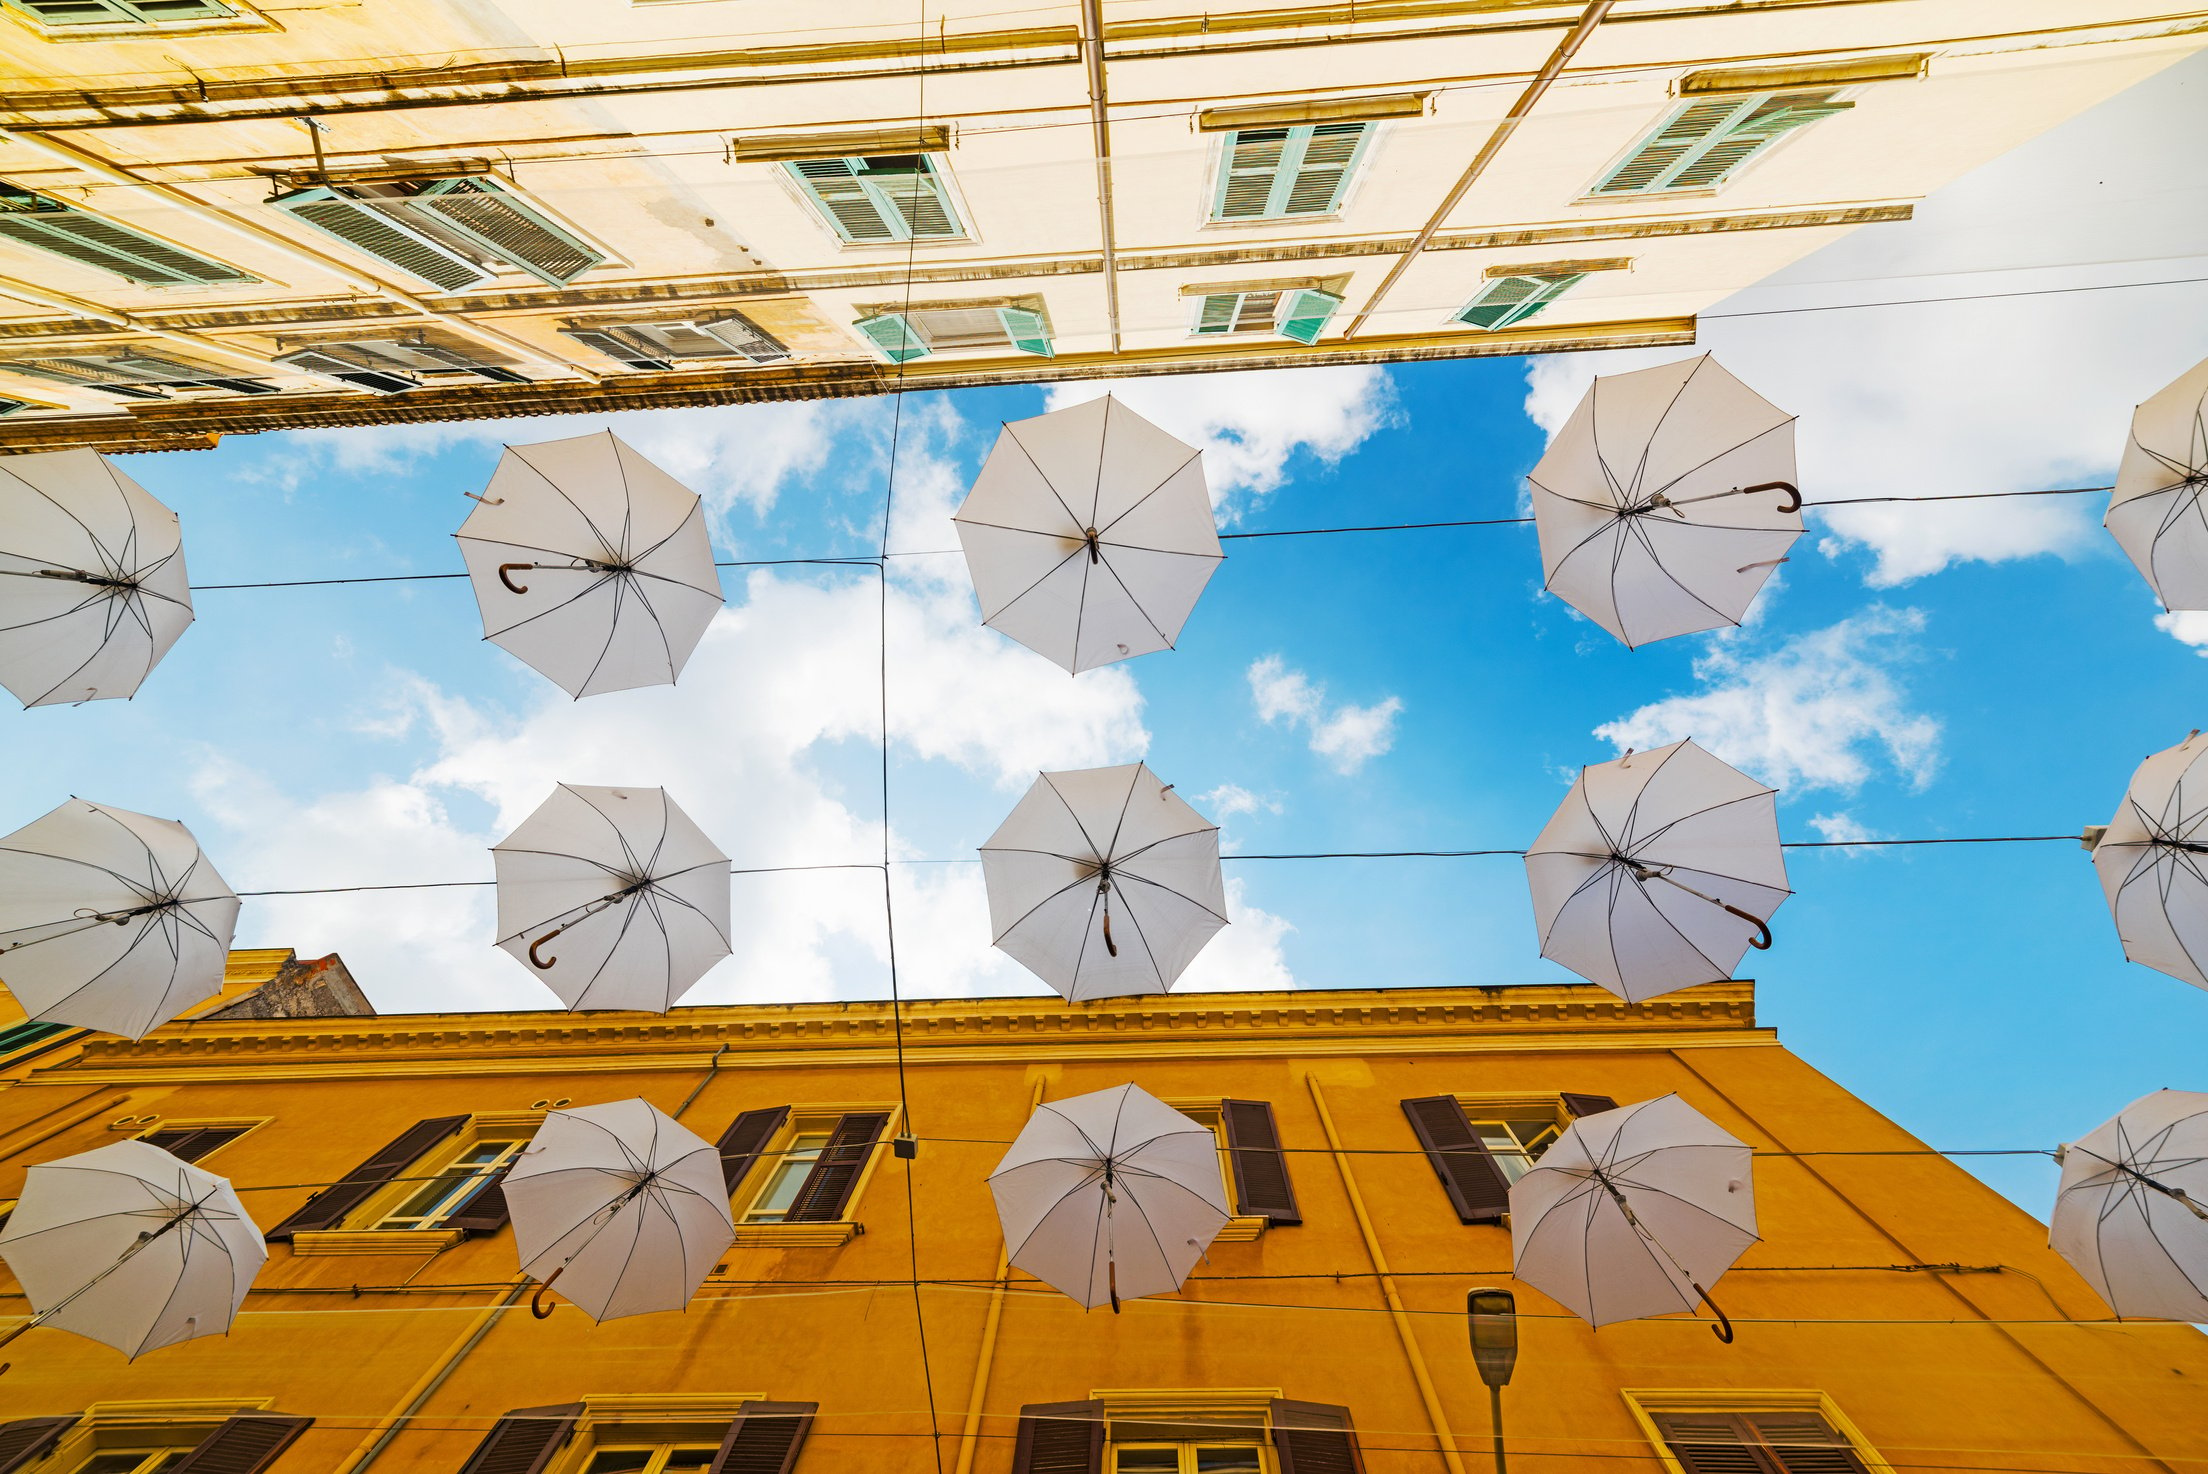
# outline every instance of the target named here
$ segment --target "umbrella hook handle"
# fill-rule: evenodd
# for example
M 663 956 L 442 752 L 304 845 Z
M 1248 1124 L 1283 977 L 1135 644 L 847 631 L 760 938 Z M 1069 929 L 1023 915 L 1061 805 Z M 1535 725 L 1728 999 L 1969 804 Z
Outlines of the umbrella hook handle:
M 497 575 L 501 583 L 511 591 L 517 594 L 527 594 L 528 586 L 515 583 L 510 575 L 513 570 L 526 570 L 536 566 L 526 562 L 516 562 L 499 564 Z
M 482 504 L 491 506 L 502 505 L 506 502 L 504 497 L 490 497 L 472 492 L 463 492 L 463 495 Z
M 541 1320 L 550 1317 L 555 1307 L 544 1303 L 544 1297 L 552 1285 L 564 1271 L 564 1265 L 552 1272 L 538 1287 L 530 1302 L 530 1311 L 533 1318 Z
M 1787 499 L 1776 509 L 1782 512 L 1792 512 L 1800 510 L 1803 504 L 1801 492 L 1795 484 L 1781 480 L 1761 483 L 1741 488 L 1741 495 L 1773 490 L 1785 492 Z
M 1734 1327 L 1725 1313 L 1710 1297 L 1701 1285 L 1690 1280 L 1690 1284 L 1704 1305 L 1708 1307 L 1717 1318 L 1718 1324 L 1712 1327 L 1713 1333 L 1723 1344 L 1732 1344 L 1735 1339 Z
M 1094 527 L 1084 528 L 1084 536 L 1091 565 L 1101 562 L 1100 552 L 1099 533 Z
M 1758 935 L 1749 939 L 1749 945 L 1758 950 L 1769 950 L 1773 944 L 1773 937 L 1767 922 L 1739 908 L 1721 902 L 1722 909 L 1756 927 Z
M 1757 935 L 1749 939 L 1749 945 L 1759 950 L 1769 950 L 1773 944 L 1773 937 L 1767 921 L 1677 880 L 1668 873 L 1668 868 L 1644 864 L 1624 856 L 1618 856 L 1617 861 L 1625 865 L 1636 881 L 1660 880 L 1712 904 L 1755 927 Z
M 549 970 L 556 965 L 557 958 L 541 957 L 539 949 L 545 946 L 567 929 L 566 924 L 553 929 L 532 942 L 527 950 L 530 963 L 539 970 Z
M 1108 868 L 1100 873 L 1098 890 L 1103 898 L 1102 911 L 1102 937 L 1108 950 L 1108 955 L 1115 958 L 1119 955 L 1119 951 L 1112 937 L 1111 931 L 1109 906 L 1111 894 L 1110 874 Z

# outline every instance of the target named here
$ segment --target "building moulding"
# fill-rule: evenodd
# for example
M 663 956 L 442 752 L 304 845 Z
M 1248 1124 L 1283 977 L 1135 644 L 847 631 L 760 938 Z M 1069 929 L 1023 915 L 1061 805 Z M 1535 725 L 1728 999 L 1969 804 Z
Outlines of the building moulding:
M 853 360 L 709 372 L 615 374 L 593 384 L 548 380 L 421 389 L 400 395 L 290 393 L 245 399 L 174 400 L 131 405 L 123 414 L 52 417 L 10 423 L 0 430 L 0 445 L 16 451 L 83 447 L 112 452 L 184 449 L 212 444 L 211 437 L 286 429 L 448 421 L 861 396 L 878 393 L 1122 378 L 1158 373 L 1223 372 L 1263 368 L 1421 361 L 1647 346 L 1689 346 L 1696 340 L 1693 317 L 1560 326 L 1524 334 L 1472 332 L 1370 339 L 1355 345 L 1278 343 L 1262 353 L 1220 354 L 1203 345 L 1136 354 L 1067 355 L 1051 360 L 916 363 L 901 382 L 878 363 Z

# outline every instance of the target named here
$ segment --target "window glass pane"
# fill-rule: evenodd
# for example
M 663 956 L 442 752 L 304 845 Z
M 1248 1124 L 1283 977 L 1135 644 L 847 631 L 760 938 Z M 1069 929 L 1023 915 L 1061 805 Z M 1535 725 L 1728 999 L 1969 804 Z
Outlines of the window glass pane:
M 1261 1467 L 1259 1450 L 1253 1446 L 1231 1447 L 1199 1447 L 1196 1451 L 1196 1469 L 1199 1474 L 1259 1474 Z
M 828 1132 L 798 1134 L 784 1153 L 768 1183 L 745 1216 L 748 1221 L 781 1221 L 791 1206 L 828 1140 Z
M 1115 1474 L 1149 1474 L 1153 1471 L 1164 1471 L 1168 1474 L 1176 1474 L 1180 1466 L 1180 1449 L 1175 1446 L 1152 1446 L 1120 1449 L 1116 1453 Z
M 646 1469 L 658 1450 L 651 1448 L 602 1450 L 595 1453 L 586 1468 L 586 1474 L 633 1474 Z
M 662 1474 L 707 1474 L 718 1451 L 716 1446 L 703 1445 L 679 1447 L 672 1452 L 666 1464 L 662 1466 Z
M 913 316 L 933 347 L 940 350 L 970 347 L 1003 347 L 1010 341 L 998 312 L 992 308 L 955 308 L 916 312 Z
M 431 1228 L 464 1203 L 467 1197 L 521 1145 L 516 1142 L 488 1141 L 476 1143 L 432 1180 L 424 1184 L 383 1220 L 383 1226 L 401 1228 Z

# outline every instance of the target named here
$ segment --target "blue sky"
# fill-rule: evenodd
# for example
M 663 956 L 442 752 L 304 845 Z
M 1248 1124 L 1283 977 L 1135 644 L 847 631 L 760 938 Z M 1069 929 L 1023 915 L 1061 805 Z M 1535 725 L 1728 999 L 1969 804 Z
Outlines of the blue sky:
M 2098 527 L 2098 496 L 1884 508 L 1819 516 L 1744 630 L 1627 650 L 1544 594 L 1530 528 L 1236 542 L 1175 651 L 1075 679 L 979 627 L 957 558 L 900 558 L 892 584 L 893 845 L 908 860 L 970 857 L 1037 770 L 1143 758 L 1216 819 L 1240 852 L 1515 847 L 1530 842 L 1579 765 L 1688 734 L 1778 788 L 1787 838 L 2065 834 L 2108 819 L 2137 760 L 2202 723 L 2208 623 L 2157 622 L 2152 596 Z M 1 830 L 73 794 L 186 820 L 239 889 L 486 877 L 486 847 L 562 781 L 665 786 L 743 866 L 864 861 L 877 853 L 875 583 L 868 572 L 783 568 L 730 575 L 730 605 L 679 688 L 573 702 L 486 643 L 462 582 L 201 594 L 198 621 L 135 702 L 0 714 Z M 2196 283 L 1821 312 L 1800 308 L 2208 276 L 2208 169 L 2183 155 L 2208 110 L 2208 59 L 2194 59 L 1948 188 L 1906 225 L 1871 227 L 1711 313 L 1700 345 L 1801 420 L 1802 478 L 1812 498 L 2106 483 L 2132 406 L 2207 352 L 2208 288 Z M 2050 1146 L 2157 1086 L 2193 1087 L 2208 995 L 2123 961 L 2086 856 L 2072 844 L 1791 853 L 1795 890 L 1757 967 L 1761 1013 L 1796 1051 L 1939 1147 Z M 870 401 L 235 438 L 212 452 L 129 457 L 127 469 L 181 513 L 197 582 L 456 569 L 451 537 L 501 446 L 611 426 L 707 496 L 724 558 L 870 552 L 879 533 L 891 406 Z M 1516 515 L 1522 476 L 1590 377 L 1679 355 L 1673 351 L 1119 382 L 1114 392 L 1185 437 L 1202 440 L 1232 529 Z M 1511 859 L 1229 863 L 1236 917 L 1185 987 L 1503 984 L 1568 978 L 1539 958 L 1520 865 Z M 339 952 L 387 1010 L 548 1005 L 551 997 L 492 945 L 487 893 L 444 890 L 249 903 L 239 943 Z M 692 995 L 700 1001 L 883 996 L 879 880 L 863 870 L 738 879 L 739 952 Z M 946 518 L 1002 421 L 1097 391 L 1090 387 L 912 396 L 901 417 L 895 547 L 955 547 Z M 1033 992 L 1040 986 L 990 950 L 975 866 L 900 867 L 898 960 L 913 993 Z M 1998 1159 L 1973 1170 L 2043 1212 L 2052 1168 Z

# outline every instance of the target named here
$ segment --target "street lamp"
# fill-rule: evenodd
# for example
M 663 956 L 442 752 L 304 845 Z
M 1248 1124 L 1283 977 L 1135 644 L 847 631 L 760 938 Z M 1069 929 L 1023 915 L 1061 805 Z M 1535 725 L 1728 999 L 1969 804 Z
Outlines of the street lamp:
M 1468 1292 L 1466 1305 L 1472 1351 L 1481 1380 L 1490 1389 L 1495 1468 L 1498 1474 L 1507 1474 L 1502 1412 L 1502 1389 L 1510 1381 L 1517 1355 L 1517 1333 L 1514 1296 L 1510 1291 L 1498 1289 L 1475 1289 Z

